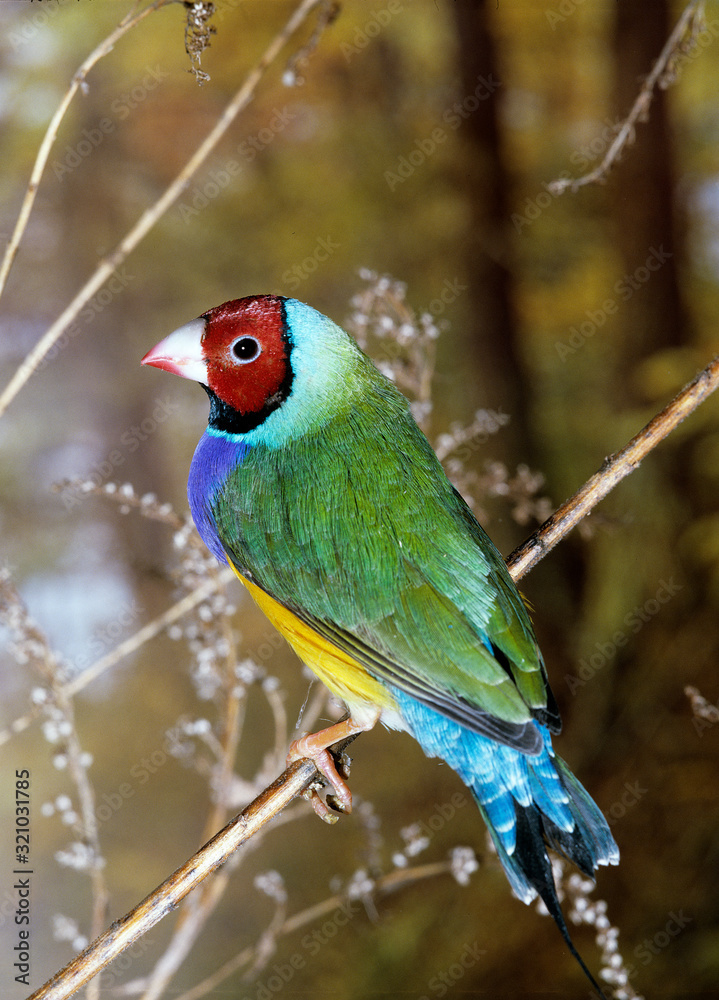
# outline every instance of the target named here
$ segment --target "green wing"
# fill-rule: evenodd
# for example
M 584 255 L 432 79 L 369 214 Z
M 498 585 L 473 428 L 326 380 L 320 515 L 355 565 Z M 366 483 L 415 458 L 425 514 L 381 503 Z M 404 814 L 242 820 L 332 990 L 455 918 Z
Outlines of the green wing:
M 548 684 L 528 614 L 499 553 L 449 482 L 429 445 L 412 420 L 402 396 L 381 386 L 365 395 L 359 406 L 327 422 L 320 432 L 296 439 L 290 449 L 252 448 L 213 500 L 213 514 L 220 538 L 234 566 L 316 630 L 359 660 L 371 673 L 471 728 L 526 750 L 538 749 L 536 727 L 527 724 L 535 717 L 557 730 L 559 722 Z

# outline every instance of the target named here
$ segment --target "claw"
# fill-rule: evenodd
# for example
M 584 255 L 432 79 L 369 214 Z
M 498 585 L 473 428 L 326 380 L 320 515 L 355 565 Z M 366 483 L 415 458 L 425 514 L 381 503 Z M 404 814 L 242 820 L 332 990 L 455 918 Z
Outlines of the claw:
M 334 791 L 341 812 L 350 813 L 352 808 L 352 797 L 351 792 L 347 784 L 339 774 L 333 758 L 326 748 L 319 749 L 315 746 L 307 746 L 306 741 L 313 740 L 312 736 L 306 736 L 298 740 L 291 745 L 288 757 L 288 763 L 301 758 L 309 758 L 313 760 L 317 768 Z M 321 818 L 326 818 L 320 812 L 316 803 L 321 801 L 315 791 L 312 801 L 313 807 Z
M 335 763 L 338 774 L 345 780 L 349 779 L 351 769 L 352 759 L 347 753 L 344 752 L 335 758 Z
M 333 825 L 338 821 L 339 817 L 321 798 L 316 788 L 312 787 L 302 792 L 302 797 L 309 801 L 319 818 L 329 825 Z
M 319 733 L 306 735 L 291 743 L 287 757 L 288 764 L 300 759 L 312 759 L 318 770 L 333 791 L 327 798 L 327 804 L 320 798 L 315 787 L 310 787 L 302 795 L 309 800 L 314 810 L 323 821 L 332 824 L 338 821 L 338 813 L 350 813 L 352 808 L 352 794 L 345 780 L 349 775 L 351 758 L 343 753 L 336 762 L 327 748 L 342 739 L 371 728 L 377 719 L 368 724 L 359 725 L 349 718 Z

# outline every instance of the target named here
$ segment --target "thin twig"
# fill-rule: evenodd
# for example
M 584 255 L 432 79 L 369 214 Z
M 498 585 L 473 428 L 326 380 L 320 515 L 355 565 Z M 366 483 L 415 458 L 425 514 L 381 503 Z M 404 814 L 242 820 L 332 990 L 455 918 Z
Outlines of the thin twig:
M 96 975 L 123 951 L 178 906 L 184 898 L 297 796 L 321 778 L 313 762 L 307 759 L 295 762 L 222 830 L 128 914 L 116 921 L 81 953 L 32 995 L 28 1000 L 65 1000 Z M 332 749 L 340 755 L 355 737 L 347 737 Z
M 401 890 L 407 885 L 446 874 L 451 874 L 452 868 L 450 861 L 439 861 L 396 870 L 379 877 L 374 884 L 373 899 L 379 899 Z M 248 946 L 219 968 L 211 975 L 191 989 L 177 996 L 174 1000 L 197 1000 L 213 992 L 231 975 L 250 963 L 255 957 L 255 946 Z M 347 895 L 339 893 L 294 914 L 286 919 L 277 933 L 277 937 L 283 937 L 295 932 L 333 913 L 347 903 Z
M 710 395 L 719 385 L 719 355 L 706 367 L 657 415 L 621 450 L 605 459 L 599 471 L 587 481 L 577 493 L 569 499 L 528 539 L 508 556 L 507 566 L 515 582 L 519 580 L 612 490 L 624 478 L 636 469 L 649 452 L 654 448 Z
M 227 865 L 214 879 L 205 881 L 190 905 L 183 907 L 175 924 L 170 942 L 154 967 L 145 985 L 143 1000 L 155 1000 L 162 995 L 168 984 L 188 955 L 205 925 L 220 901 L 229 882 L 231 868 Z M 241 726 L 243 701 L 235 676 L 237 661 L 236 643 L 230 621 L 223 617 L 223 638 L 228 650 L 225 660 L 225 692 L 221 750 L 215 772 L 213 806 L 205 822 L 202 840 L 209 838 L 220 825 L 226 821 L 228 794 L 234 775 L 234 767 Z
M 92 908 L 90 923 L 90 937 L 98 935 L 105 924 L 110 896 L 104 873 L 104 860 L 101 855 L 95 791 L 87 773 L 87 767 L 82 760 L 83 756 L 75 723 L 74 706 L 71 698 L 61 692 L 59 678 L 53 682 L 53 690 L 56 704 L 60 707 L 70 724 L 66 743 L 69 774 L 77 790 L 80 807 L 80 825 L 83 841 L 92 850 L 92 857 L 88 869 L 91 884 Z M 99 981 L 94 981 L 88 987 L 87 1000 L 96 1000 L 99 994 Z
M 6 571 L 0 575 L 0 618 L 14 636 L 17 643 L 23 645 L 23 653 L 45 681 L 51 693 L 51 706 L 61 719 L 62 733 L 60 737 L 70 776 L 77 791 L 80 815 L 75 824 L 89 858 L 85 867 L 90 877 L 92 897 L 91 935 L 98 935 L 105 922 L 109 895 L 105 880 L 99 840 L 95 792 L 88 775 L 88 771 L 75 723 L 74 704 L 63 685 L 64 666 L 51 647 L 46 635 L 32 619 Z M 92 984 L 88 994 L 88 1000 L 94 1000 L 98 992 L 97 984 Z
M 249 73 L 244 82 L 228 104 L 213 128 L 158 200 L 146 211 L 113 251 L 102 260 L 93 274 L 22 362 L 0 396 L 0 416 L 27 382 L 43 358 L 84 306 L 135 248 L 182 193 L 190 179 L 216 146 L 236 117 L 249 103 L 261 78 L 291 36 L 322 0 L 302 0 L 281 30 L 275 35 L 257 64 Z
M 286 750 L 289 740 L 287 713 L 284 700 L 279 689 L 271 685 L 275 678 L 266 678 L 271 684 L 265 683 L 264 688 L 264 693 L 273 715 L 275 735 L 274 748 L 274 756 L 280 764 L 286 755 Z
M 234 572 L 226 567 L 144 626 L 108 653 L 103 656 L 61 687 L 61 693 L 70 699 L 99 676 L 163 631 L 213 594 L 236 578 Z M 40 706 L 23 716 L 13 721 L 4 731 L 0 732 L 0 747 L 14 736 L 28 728 L 41 711 Z
M 142 21 L 147 15 L 174 0 L 156 0 L 147 7 L 132 17 L 129 13 L 118 26 L 85 60 L 77 70 L 49 125 L 42 142 L 33 167 L 18 219 L 0 267 L 0 297 L 1 295 L 27 225 L 41 179 L 63 118 L 71 102 L 78 90 L 84 86 L 87 75 L 94 65 L 112 50 L 121 37 Z
M 552 195 L 559 196 L 569 189 L 574 193 L 582 186 L 603 181 L 618 159 L 625 146 L 634 140 L 636 123 L 646 117 L 654 95 L 655 88 L 665 73 L 672 58 L 682 45 L 685 34 L 688 29 L 694 32 L 704 0 L 691 0 L 684 10 L 675 27 L 665 44 L 652 70 L 643 84 L 629 114 L 621 125 L 617 134 L 600 164 L 590 172 L 577 178 L 558 178 L 546 186 Z

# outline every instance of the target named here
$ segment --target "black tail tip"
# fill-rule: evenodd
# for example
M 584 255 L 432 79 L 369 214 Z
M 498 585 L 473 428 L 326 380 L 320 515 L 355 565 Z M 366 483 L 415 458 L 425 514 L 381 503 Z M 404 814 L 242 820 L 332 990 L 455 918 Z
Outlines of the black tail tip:
M 547 910 L 557 926 L 569 950 L 596 993 L 591 1000 L 609 1000 L 609 999 L 588 968 L 572 941 L 559 903 L 550 862 L 545 848 L 540 816 L 536 810 L 517 808 L 517 846 L 515 856 L 520 863 L 524 874 L 543 902 Z

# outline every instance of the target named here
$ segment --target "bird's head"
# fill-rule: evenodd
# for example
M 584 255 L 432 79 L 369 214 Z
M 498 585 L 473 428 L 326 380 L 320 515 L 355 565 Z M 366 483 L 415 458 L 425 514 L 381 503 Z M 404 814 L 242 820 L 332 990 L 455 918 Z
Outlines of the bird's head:
M 230 301 L 211 309 L 170 334 L 145 355 L 141 362 L 196 381 L 205 387 L 211 400 L 210 428 L 226 434 L 246 434 L 264 426 L 265 436 L 291 438 L 305 431 L 347 395 L 366 359 L 346 333 L 317 311 L 296 300 L 264 294 Z

